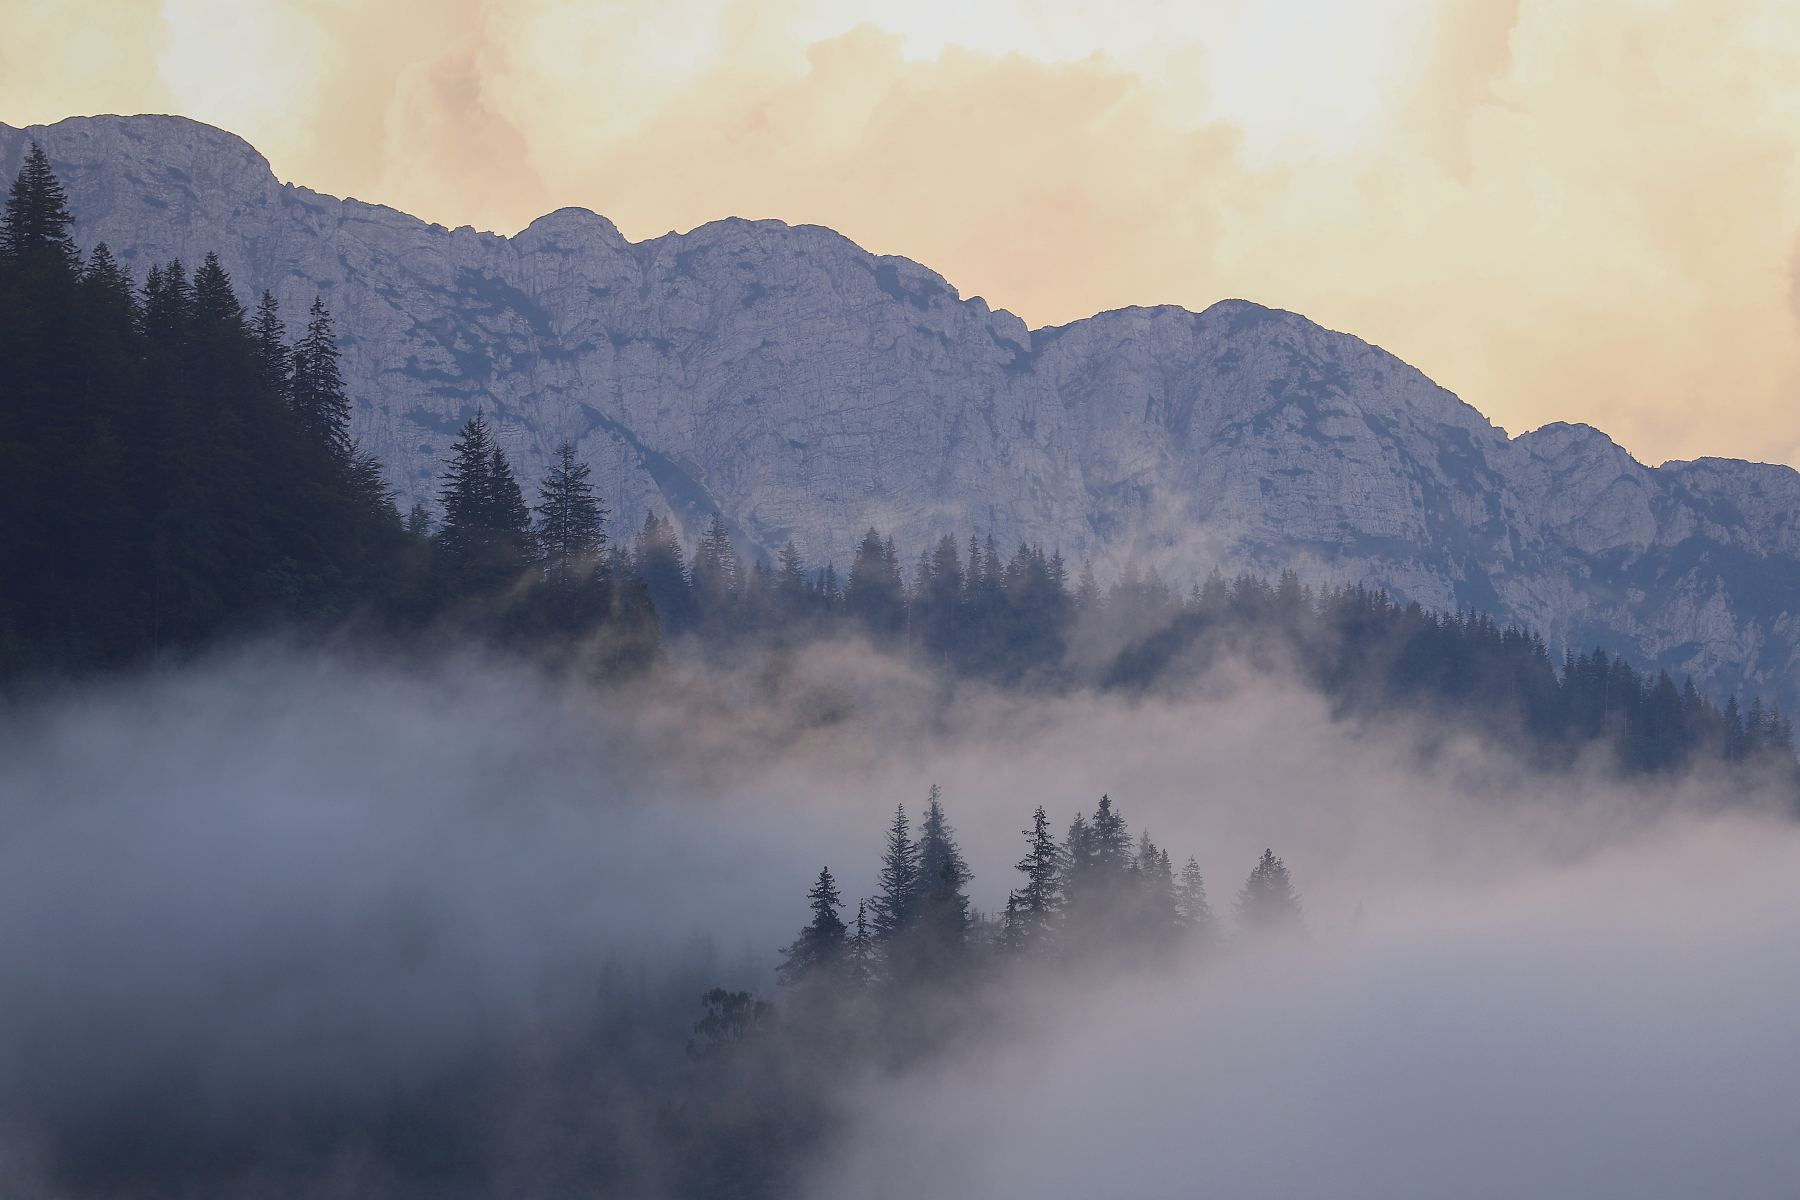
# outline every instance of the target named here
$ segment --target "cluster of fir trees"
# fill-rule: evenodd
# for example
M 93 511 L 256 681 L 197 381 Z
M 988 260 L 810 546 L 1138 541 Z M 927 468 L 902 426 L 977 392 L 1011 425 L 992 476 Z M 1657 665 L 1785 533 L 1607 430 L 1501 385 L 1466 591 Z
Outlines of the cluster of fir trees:
M 405 537 L 376 463 L 353 445 L 330 314 L 315 302 L 304 335 L 291 345 L 271 295 L 249 316 L 212 254 L 191 275 L 179 260 L 152 267 L 140 288 L 103 244 L 82 260 L 69 233 L 74 216 L 42 150 L 34 144 L 9 191 L 0 228 L 0 559 L 8 564 L 8 582 L 0 596 L 0 675 L 50 667 L 81 669 L 127 662 L 159 650 L 195 644 L 244 615 L 270 609 L 311 618 L 340 611 L 388 569 Z
M 715 516 L 687 571 L 673 521 L 651 514 L 639 534 L 630 567 L 639 572 L 669 631 L 723 640 L 748 635 L 823 636 L 851 624 L 886 644 L 903 646 L 960 673 L 1008 682 L 1138 688 L 1189 676 L 1223 653 L 1247 654 L 1299 672 L 1350 711 L 1377 712 L 1399 704 L 1455 713 L 1511 741 L 1522 740 L 1544 762 L 1565 762 L 1596 743 L 1607 745 L 1627 770 L 1658 771 L 1699 763 L 1757 764 L 1791 772 L 1794 755 L 1791 725 L 1778 708 L 1757 698 L 1746 708 L 1733 696 L 1721 707 L 1700 693 L 1690 678 L 1678 686 L 1667 672 L 1644 673 L 1604 649 L 1566 654 L 1559 672 L 1541 637 L 1473 610 L 1442 615 L 1361 585 L 1312 589 L 1287 570 L 1275 582 L 1246 573 L 1228 582 L 1218 570 L 1184 596 L 1134 562 L 1105 590 L 1086 563 L 1072 587 L 1061 555 L 1025 544 L 1003 559 L 992 538 L 968 540 L 966 557 L 954 535 L 921 554 L 908 587 L 893 540 L 871 528 L 859 545 L 842 586 L 833 563 L 811 572 L 790 540 L 774 565 L 743 566 L 722 517 Z
M 1143 832 L 1134 839 L 1122 815 L 1106 795 L 1091 814 L 1077 813 L 1059 842 L 1042 805 L 1035 809 L 1016 870 L 1022 878 L 996 919 L 972 911 L 966 889 L 972 878 L 934 785 L 915 839 L 904 807 L 898 808 L 886 834 L 874 897 L 858 902 L 854 918 L 844 919 L 845 904 L 829 867 L 822 868 L 807 896 L 813 918 L 784 951 L 778 974 L 784 986 L 856 991 L 878 985 L 904 993 L 911 985 L 983 977 L 1005 962 L 1070 962 L 1166 953 L 1182 943 L 1206 947 L 1222 937 L 1197 861 L 1190 856 L 1178 873 L 1169 854 Z M 1235 913 L 1241 934 L 1300 931 L 1301 909 L 1286 866 L 1266 850 L 1237 896 Z

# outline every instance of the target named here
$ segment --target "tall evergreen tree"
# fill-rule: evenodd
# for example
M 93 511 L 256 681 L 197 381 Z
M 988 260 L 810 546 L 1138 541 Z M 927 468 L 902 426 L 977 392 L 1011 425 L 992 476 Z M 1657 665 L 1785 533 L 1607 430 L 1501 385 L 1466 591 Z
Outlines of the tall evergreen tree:
M 860 618 L 870 632 L 881 635 L 898 633 L 903 627 L 905 618 L 905 594 L 896 551 L 891 538 L 884 541 L 872 526 L 856 551 L 845 596 L 845 608 L 852 616 Z
M 439 497 L 444 514 L 439 543 L 450 562 L 460 589 L 479 592 L 505 586 L 518 578 L 530 557 L 531 539 L 527 508 L 503 452 L 494 441 L 483 411 L 478 411 L 463 427 L 452 448 Z
M 967 933 L 970 917 L 966 888 L 972 877 L 955 839 L 942 806 L 938 785 L 932 784 L 916 850 L 917 871 L 916 882 L 918 917 L 928 936 L 941 943 L 960 943 Z
M 641 580 L 666 632 L 673 637 L 692 630 L 696 619 L 693 593 L 673 518 L 656 516 L 653 512 L 647 512 L 644 524 L 635 536 L 632 561 L 635 574 Z
M 1052 932 L 1061 905 L 1060 882 L 1063 869 L 1063 855 L 1050 831 L 1049 821 L 1043 805 L 1038 805 L 1033 812 L 1033 828 L 1023 834 L 1027 839 L 1027 853 L 1014 867 L 1025 876 L 1024 885 L 1010 893 L 1002 935 L 1008 945 L 1018 949 L 1031 949 L 1046 944 Z
M 1236 912 L 1241 930 L 1257 934 L 1295 932 L 1301 930 L 1301 908 L 1284 863 L 1267 848 L 1237 897 Z
M 572 443 L 566 440 L 558 447 L 552 467 L 540 485 L 538 502 L 531 510 L 537 514 L 536 544 L 544 559 L 545 580 L 554 586 L 572 586 L 582 577 L 591 574 L 606 545 L 605 522 L 607 514 L 589 481 L 591 467 L 577 458 Z
M 54 266 L 72 276 L 78 265 L 78 254 L 70 231 L 74 221 L 63 186 L 52 171 L 47 154 L 34 140 L 21 168 L 11 184 L 0 225 L 0 255 L 21 264 L 39 263 Z
M 262 294 L 250 326 L 262 372 L 262 383 L 266 388 L 285 399 L 292 406 L 292 354 L 287 345 L 287 331 L 279 312 L 279 306 L 272 292 L 265 290 Z
M 910 927 L 916 914 L 920 877 L 919 850 L 911 838 L 909 822 L 902 806 L 897 806 L 887 837 L 878 878 L 879 894 L 870 902 L 873 933 L 878 942 L 891 940 Z
M 723 631 L 727 627 L 732 609 L 744 590 L 742 563 L 733 545 L 723 514 L 715 513 L 695 552 L 692 571 L 692 585 L 697 612 L 700 620 Z
M 1138 886 L 1138 926 L 1142 935 L 1157 940 L 1172 936 L 1179 931 L 1177 900 L 1171 860 L 1166 851 L 1156 847 L 1145 829 L 1141 834 L 1131 868 Z
M 353 409 L 339 367 L 339 351 L 329 311 L 318 297 L 311 307 L 306 333 L 293 350 L 289 399 L 301 427 L 311 438 L 334 454 L 347 459 L 352 452 L 350 424 Z M 486 501 L 493 509 L 493 519 L 500 520 L 498 495 Z M 490 477 L 496 478 L 497 466 L 489 465 Z M 493 528 L 512 529 L 510 522 Z
M 785 958 L 777 970 L 784 985 L 793 986 L 822 972 L 829 972 L 842 965 L 846 952 L 846 925 L 836 911 L 844 906 L 829 868 L 823 868 L 808 895 L 813 918 L 800 932 L 795 941 L 784 950 Z
M 1191 936 L 1200 941 L 1211 940 L 1216 934 L 1216 922 L 1207 897 L 1201 871 L 1195 859 L 1190 857 L 1182 869 L 1175 890 L 1177 912 L 1183 926 Z

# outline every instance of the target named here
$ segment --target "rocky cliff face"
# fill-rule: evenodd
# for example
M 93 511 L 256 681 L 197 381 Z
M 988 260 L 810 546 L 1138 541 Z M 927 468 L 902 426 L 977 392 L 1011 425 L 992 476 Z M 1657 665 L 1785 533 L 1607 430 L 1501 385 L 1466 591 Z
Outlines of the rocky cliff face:
M 1310 581 L 1369 582 L 1439 609 L 1473 605 L 1534 626 L 1559 646 L 1600 644 L 1714 687 L 1793 697 L 1800 665 L 1800 475 L 1785 467 L 1715 459 L 1645 468 L 1596 429 L 1556 424 L 1511 440 L 1468 405 L 1384 351 L 1291 314 L 1231 299 L 1198 314 L 1171 307 L 1123 310 L 1035 332 L 910 260 L 872 255 L 827 229 L 730 219 L 633 245 L 601 215 L 565 208 L 511 238 L 428 224 L 393 210 L 278 183 L 257 151 L 234 136 L 178 117 L 79 118 L 20 131 L 0 125 L 0 178 L 11 179 L 28 138 L 40 140 L 71 195 L 83 248 L 103 240 L 140 274 L 152 262 L 217 253 L 247 299 L 269 288 L 296 329 L 316 294 L 339 320 L 359 437 L 385 460 L 405 503 L 430 498 L 455 429 L 483 407 L 529 487 L 565 437 L 592 466 L 622 532 L 651 508 L 673 511 L 691 537 L 714 510 L 725 514 L 749 551 L 771 553 L 791 536 L 812 563 L 845 562 L 868 525 L 891 533 L 908 556 L 947 531 L 1050 545 L 1106 574 L 1134 556 L 1180 585 L 1212 568 L 1295 566 Z

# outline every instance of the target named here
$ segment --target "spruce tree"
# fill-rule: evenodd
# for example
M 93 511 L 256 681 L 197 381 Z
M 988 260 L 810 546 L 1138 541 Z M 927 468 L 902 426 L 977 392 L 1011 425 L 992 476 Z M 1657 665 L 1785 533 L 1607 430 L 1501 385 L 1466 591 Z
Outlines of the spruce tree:
M 572 587 L 580 576 L 591 572 L 595 560 L 605 549 L 604 523 L 607 515 L 589 482 L 590 467 L 577 459 L 572 443 L 566 440 L 557 448 L 555 461 L 539 488 L 539 502 L 531 510 L 537 514 L 536 543 L 543 557 L 546 582 L 558 587 Z
M 279 306 L 272 292 L 264 290 L 250 326 L 262 372 L 263 385 L 292 405 L 292 355 L 288 347 L 286 327 L 279 314 Z
M 789 621 L 797 619 L 805 609 L 808 597 L 807 577 L 803 557 L 791 537 L 779 552 L 773 584 L 776 609 L 782 620 Z
M 352 452 L 350 424 L 353 409 L 339 367 L 339 352 L 329 311 L 318 297 L 310 309 L 306 333 L 293 349 L 289 401 L 302 429 L 318 444 L 336 456 L 347 459 Z M 510 520 L 493 528 L 514 528 Z M 498 498 L 490 498 L 489 504 L 500 504 Z M 493 520 L 502 520 L 496 508 Z
M 846 951 L 846 926 L 836 910 L 844 906 L 829 868 L 823 868 L 808 895 L 813 918 L 801 931 L 793 943 L 784 949 L 784 960 L 777 969 L 783 985 L 793 986 L 820 972 L 828 972 L 842 964 Z
M 902 806 L 898 806 L 889 829 L 878 877 L 879 893 L 870 903 L 873 934 L 878 941 L 890 940 L 909 928 L 916 914 L 920 875 L 918 849 L 910 835 L 910 825 Z
M 905 624 L 905 595 L 896 552 L 891 537 L 884 542 L 876 529 L 871 526 L 856 551 L 843 603 L 850 615 L 860 618 L 871 633 L 886 635 L 898 633 Z
M 1008 945 L 1020 949 L 1029 949 L 1044 945 L 1050 936 L 1061 905 L 1060 885 L 1064 856 L 1051 834 L 1047 813 L 1040 804 L 1033 812 L 1033 828 L 1023 834 L 1027 839 L 1027 853 L 1014 867 L 1026 877 L 1024 885 L 1010 893 L 1002 934 Z
M 1266 848 L 1261 858 L 1237 896 L 1236 913 L 1241 930 L 1256 934 L 1296 932 L 1301 929 L 1301 909 L 1286 866 Z
M 928 936 L 941 943 L 960 943 L 966 935 L 969 923 L 969 902 L 965 890 L 972 877 L 958 846 L 941 804 L 939 787 L 932 784 L 916 850 L 917 874 L 916 878 L 917 908 L 920 923 Z
M 644 524 L 635 536 L 632 560 L 634 574 L 640 580 L 660 619 L 663 629 L 673 637 L 693 629 L 695 618 L 693 593 L 673 519 L 647 512 Z
M 518 577 L 528 558 L 531 540 L 526 506 L 503 452 L 494 441 L 483 411 L 478 411 L 463 427 L 452 447 L 439 497 L 445 515 L 438 539 L 461 589 L 478 592 L 507 585 Z
M 1167 852 L 1155 846 L 1146 830 L 1141 833 L 1138 848 L 1133 860 L 1131 869 L 1138 888 L 1139 927 L 1143 935 L 1155 940 L 1171 936 L 1178 931 L 1177 900 L 1171 860 Z
M 40 265 L 58 269 L 72 278 L 78 266 L 78 254 L 70 231 L 74 221 L 63 186 L 52 171 L 47 155 L 34 140 L 21 168 L 11 184 L 0 225 L 0 256 L 25 266 Z
M 742 594 L 744 582 L 741 560 L 732 544 L 730 533 L 722 514 L 715 513 L 695 552 L 692 570 L 692 585 L 696 608 L 701 621 L 721 632 L 725 629 L 733 607 Z
M 1190 936 L 1201 941 L 1211 940 L 1216 935 L 1216 921 L 1207 898 L 1202 873 L 1194 858 L 1190 857 L 1181 872 L 1175 886 L 1176 910 L 1183 926 Z

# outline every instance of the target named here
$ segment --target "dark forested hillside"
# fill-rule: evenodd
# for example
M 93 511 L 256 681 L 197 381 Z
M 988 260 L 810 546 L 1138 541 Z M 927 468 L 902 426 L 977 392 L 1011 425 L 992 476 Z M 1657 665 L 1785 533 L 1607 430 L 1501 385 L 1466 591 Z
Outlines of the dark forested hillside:
M 123 663 L 160 650 L 194 645 L 234 620 L 262 610 L 303 618 L 340 613 L 387 577 L 404 536 L 375 462 L 357 452 L 347 436 L 349 410 L 336 369 L 336 341 L 324 307 L 315 307 L 303 337 L 290 348 L 281 319 L 267 298 L 252 322 L 213 256 L 191 272 L 179 261 L 153 267 L 137 285 L 102 245 L 80 262 L 67 232 L 73 217 L 42 153 L 35 149 L 10 190 L 0 234 L 0 459 L 0 547 L 8 582 L 0 602 L 0 661 L 9 673 L 48 667 L 74 669 Z

